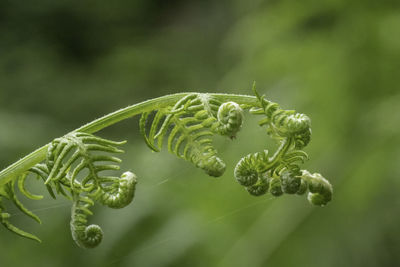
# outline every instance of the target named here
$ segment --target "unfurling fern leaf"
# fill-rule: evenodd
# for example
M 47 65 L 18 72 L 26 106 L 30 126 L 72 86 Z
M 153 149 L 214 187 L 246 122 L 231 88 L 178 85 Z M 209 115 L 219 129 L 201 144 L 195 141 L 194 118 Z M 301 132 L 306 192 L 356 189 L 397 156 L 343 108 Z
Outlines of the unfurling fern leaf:
M 139 125 L 146 144 L 154 151 L 160 152 L 165 139 L 168 151 L 204 170 L 208 175 L 218 177 L 224 173 L 226 165 L 218 156 L 212 141 L 214 134 L 234 138 L 242 127 L 244 110 L 249 110 L 251 114 L 264 116 L 259 122 L 259 126 L 266 126 L 267 134 L 280 144 L 274 154 L 266 150 L 248 155 L 239 160 L 234 171 L 235 179 L 253 196 L 260 196 L 268 193 L 277 197 L 284 194 L 293 194 L 302 195 L 308 190 L 308 199 L 313 205 L 324 206 L 332 199 L 332 187 L 327 180 L 317 173 L 312 174 L 299 167 L 309 156 L 302 150 L 310 141 L 311 133 L 310 120 L 306 115 L 283 109 L 276 103 L 271 102 L 260 96 L 253 86 L 255 97 L 242 95 L 187 93 L 170 95 L 147 101 L 122 109 L 98 119 L 62 137 L 54 139 L 51 143 L 33 152 L 0 172 L 0 222 L 9 230 L 21 236 L 39 241 L 37 237 L 14 226 L 9 221 L 10 217 L 3 204 L 3 200 L 7 199 L 15 205 L 26 215 L 40 222 L 38 217 L 22 205 L 16 195 L 16 185 L 22 195 L 37 200 L 43 197 L 31 193 L 25 188 L 26 179 L 30 173 L 43 181 L 51 197 L 56 198 L 56 194 L 64 196 L 73 202 L 70 226 L 74 241 L 82 248 L 94 248 L 102 242 L 103 232 L 98 225 L 88 225 L 88 216 L 92 215 L 90 208 L 97 202 L 112 208 L 123 208 L 133 200 L 137 179 L 133 172 L 124 172 L 121 177 L 110 175 L 104 172 L 118 170 L 121 160 L 114 155 L 123 152 L 119 147 L 126 142 L 114 142 L 91 134 L 124 119 L 141 114 Z
M 281 179 L 277 177 L 274 177 L 270 179 L 270 191 L 271 195 L 275 196 L 277 197 L 282 195 L 283 194 L 282 185 Z
M 213 147 L 211 137 L 216 133 L 233 137 L 241 127 L 242 123 L 243 112 L 239 105 L 233 102 L 221 104 L 221 102 L 207 94 L 189 94 L 181 99 L 170 109 L 161 109 L 157 111 L 153 118 L 149 131 L 146 130 L 146 124 L 148 123 L 149 113 L 143 113 L 140 122 L 140 128 L 145 140 L 149 147 L 155 151 L 160 151 L 164 139 L 168 138 L 167 146 L 169 151 L 181 158 L 193 163 L 197 167 L 203 169 L 208 175 L 217 177 L 222 175 L 226 168 L 225 164 L 217 155 L 217 150 Z
M 318 206 L 325 206 L 332 198 L 333 189 L 331 185 L 321 174 L 317 173 L 312 174 L 307 171 L 308 170 L 303 170 L 302 172 L 302 176 L 308 183 L 309 191 L 310 191 L 307 198 L 310 202 L 311 203 Z
M 60 183 L 65 186 L 73 188 L 76 187 L 83 191 L 90 192 L 94 190 L 101 189 L 103 182 L 107 182 L 120 179 L 117 177 L 100 176 L 100 172 L 108 170 L 118 170 L 119 166 L 112 163 L 118 163 L 122 162 L 119 158 L 109 155 L 109 153 L 122 153 L 124 152 L 116 147 L 125 143 L 127 141 L 117 142 L 108 140 L 86 133 L 73 132 L 62 137 L 54 140 L 48 148 L 47 164 L 50 172 L 44 184 L 55 183 Z M 77 180 L 80 174 L 84 174 L 79 183 Z M 103 154 L 94 154 L 97 152 L 103 152 Z M 69 177 L 66 176 L 68 172 Z
M 217 155 L 217 150 L 213 147 L 211 138 L 213 135 L 212 131 L 206 127 L 210 124 L 204 122 L 208 120 L 200 120 L 196 117 L 196 113 L 206 110 L 212 115 L 214 103 L 207 101 L 210 100 L 202 95 L 189 95 L 185 100 L 185 98 L 178 102 L 173 108 L 161 128 L 159 133 L 156 138 L 163 138 L 168 135 L 168 141 L 167 145 L 169 152 L 173 153 L 180 158 L 190 161 L 196 166 L 204 170 L 208 175 L 217 177 L 222 175 L 225 171 L 226 165 Z M 208 119 L 215 119 L 212 116 Z
M 89 210 L 90 206 L 94 205 L 94 200 L 98 201 L 102 204 L 114 208 L 120 208 L 124 207 L 130 203 L 134 196 L 135 186 L 137 182 L 136 177 L 132 172 L 126 172 L 120 177 L 101 175 L 102 171 L 118 170 L 119 166 L 115 164 L 122 162 L 119 158 L 109 155 L 124 152 L 116 147 L 125 143 L 125 141 L 121 142 L 110 141 L 87 133 L 73 132 L 63 137 L 55 139 L 49 147 L 48 152 L 46 169 L 43 165 L 38 165 L 33 170 L 41 176 L 48 174 L 45 184 L 48 185 L 52 184 L 56 187 L 56 191 L 68 197 L 66 191 L 70 192 L 72 201 L 73 201 L 71 227 L 73 238 L 80 247 L 91 248 L 97 246 L 102 240 L 103 233 L 100 227 L 96 225 L 86 226 L 87 216 L 92 214 Z
M 215 131 L 220 134 L 228 136 L 232 138 L 236 137 L 236 133 L 240 130 L 243 120 L 243 111 L 241 107 L 236 103 L 231 101 L 222 104 L 219 108 L 217 113 L 218 123 L 214 124 Z
M 303 195 L 309 188 L 308 200 L 315 205 L 322 206 L 331 200 L 332 187 L 329 182 L 316 174 L 312 175 L 306 171 L 301 169 L 299 165 L 305 162 L 309 157 L 302 149 L 309 143 L 311 135 L 310 120 L 306 115 L 298 113 L 292 110 L 284 110 L 280 108 L 278 104 L 269 101 L 259 95 L 253 86 L 254 92 L 259 102 L 259 106 L 250 109 L 251 114 L 266 116 L 259 123 L 260 126 L 267 126 L 267 133 L 281 144 L 272 157 L 267 157 L 267 153 L 262 154 L 258 153 L 248 155 L 242 158 L 238 163 L 235 169 L 235 176 L 238 182 L 245 187 L 250 194 L 257 196 L 262 195 L 259 191 L 265 193 L 268 191 L 274 196 L 280 196 L 282 193 Z M 270 177 L 263 180 L 259 178 L 265 176 Z
M 122 174 L 120 179 L 114 182 L 110 187 L 104 188 L 102 192 L 96 196 L 96 200 L 103 204 L 108 206 L 108 207 L 117 209 L 122 208 L 130 204 L 134 197 L 137 180 L 136 175 L 129 171 Z
M 101 243 L 103 236 L 103 232 L 98 225 L 91 225 L 87 226 L 87 216 L 94 214 L 88 209 L 95 204 L 89 197 L 81 196 L 74 193 L 73 196 L 73 205 L 71 211 L 71 224 L 70 222 L 72 236 L 77 245 L 83 248 L 93 248 L 97 246 Z
M 135 186 L 137 182 L 135 174 L 131 172 L 126 172 L 117 180 L 112 179 L 113 183 L 109 186 L 105 187 L 101 190 L 96 190 L 94 194 L 83 192 L 74 191 L 72 195 L 73 205 L 71 211 L 71 230 L 72 236 L 77 245 L 83 248 L 93 248 L 99 245 L 103 238 L 103 232 L 99 225 L 91 225 L 87 226 L 87 217 L 91 215 L 90 207 L 94 205 L 93 199 L 99 201 L 101 204 L 106 205 L 111 208 L 122 208 L 130 204 L 134 196 Z
M 298 173 L 291 171 L 286 171 L 281 175 L 282 185 L 282 191 L 285 193 L 290 194 L 294 194 L 298 192 L 300 188 L 301 184 L 301 179 L 298 175 Z
M 306 146 L 309 142 L 311 138 L 311 121 L 308 116 L 303 114 L 297 113 L 293 110 L 284 110 L 280 108 L 278 104 L 270 101 L 266 100 L 264 96 L 260 96 L 253 86 L 253 90 L 256 96 L 260 103 L 260 107 L 250 109 L 250 113 L 258 115 L 265 115 L 266 117 L 259 122 L 260 126 L 266 125 L 268 134 L 273 138 L 278 139 L 285 138 L 294 138 L 296 148 L 301 149 Z
M 260 180 L 263 175 L 261 174 L 267 170 L 265 170 L 266 166 L 269 162 L 268 155 L 268 151 L 266 150 L 261 153 L 250 154 L 242 158 L 238 163 L 234 171 L 234 175 L 237 180 L 241 185 L 246 186 L 252 186 Z
M 259 176 L 256 183 L 246 187 L 246 189 L 251 195 L 255 196 L 259 196 L 263 195 L 268 192 L 268 191 L 270 184 L 270 179 L 266 173 L 264 174 Z

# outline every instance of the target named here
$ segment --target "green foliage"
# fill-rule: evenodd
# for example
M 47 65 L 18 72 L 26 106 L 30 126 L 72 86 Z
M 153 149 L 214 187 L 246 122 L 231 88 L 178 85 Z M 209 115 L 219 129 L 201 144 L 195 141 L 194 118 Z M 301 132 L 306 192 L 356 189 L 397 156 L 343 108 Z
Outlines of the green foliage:
M 400 1 L 257 1 L 99 1 L 94 4 L 72 1 L 0 1 L 1 58 L 0 101 L 0 169 L 48 142 L 109 111 L 151 98 L 181 91 L 247 93 L 248 81 L 257 80 L 259 92 L 283 107 L 307 114 L 312 120 L 312 142 L 304 149 L 311 157 L 302 167 L 313 173 L 319 170 L 331 180 L 335 190 L 334 201 L 325 209 L 314 208 L 305 201 L 307 195 L 273 199 L 269 193 L 264 197 L 253 198 L 231 179 L 236 162 L 243 156 L 268 148 L 271 157 L 275 148 L 261 127 L 253 127 L 257 117 L 246 114 L 243 127 L 234 141 L 218 137 L 215 144 L 227 167 L 222 179 L 205 179 L 204 172 L 168 155 L 166 146 L 158 153 L 147 152 L 133 118 L 95 134 L 115 140 L 128 140 L 120 166 L 124 170 L 131 168 L 141 180 L 134 202 L 122 211 L 91 207 L 95 215 L 87 217 L 104 229 L 104 242 L 96 251 L 83 252 L 71 244 L 68 221 L 70 202 L 61 196 L 55 202 L 48 196 L 42 182 L 28 175 L 25 187 L 33 193 L 44 195 L 43 201 L 29 201 L 17 192 L 20 201 L 42 219 L 43 226 L 32 222 L 10 200 L 2 198 L 12 223 L 44 240 L 41 245 L 16 237 L 0 226 L 1 266 L 121 266 L 204 266 L 204 258 L 211 266 L 324 266 L 398 266 L 400 239 L 398 204 L 399 173 L 400 104 L 400 75 Z
M 278 149 L 272 156 L 268 157 L 268 151 L 266 150 L 252 154 L 246 156 L 240 160 L 235 169 L 235 176 L 238 182 L 251 194 L 257 196 L 262 195 L 268 192 L 268 187 L 272 196 L 279 196 L 284 193 L 291 194 L 303 194 L 309 182 L 310 194 L 308 198 L 311 203 L 318 206 L 324 206 L 331 200 L 332 188 L 330 184 L 319 174 L 310 175 L 309 172 L 300 169 L 299 164 L 304 162 L 309 157 L 302 149 L 310 142 L 311 136 L 310 120 L 306 115 L 286 110 L 281 109 L 278 104 L 266 100 L 264 96 L 260 96 L 254 88 L 253 89 L 255 94 L 260 104 L 260 107 L 252 107 L 249 113 L 266 116 L 259 123 L 260 126 L 266 126 L 268 135 L 277 141 L 280 145 Z
M 265 194 L 269 191 L 274 197 L 284 194 L 304 193 L 304 188 L 307 184 L 310 192 L 308 198 L 312 204 L 320 206 L 326 205 L 331 199 L 332 188 L 328 181 L 318 174 L 311 174 L 305 170 L 300 170 L 299 164 L 307 158 L 307 154 L 301 150 L 310 142 L 310 119 L 305 115 L 280 109 L 278 105 L 267 100 L 253 88 L 257 98 L 246 96 L 191 93 L 175 96 L 173 103 L 163 104 L 163 100 L 171 96 L 157 99 L 147 111 L 140 103 L 134 115 L 142 113 L 139 125 L 146 144 L 154 151 L 159 152 L 163 145 L 163 140 L 167 139 L 167 145 L 169 152 L 203 170 L 210 176 L 219 177 L 225 172 L 226 165 L 217 155 L 217 151 L 212 143 L 212 137 L 217 134 L 234 138 L 242 126 L 243 118 L 243 109 L 250 109 L 250 113 L 265 116 L 258 124 L 267 127 L 267 134 L 281 144 L 278 149 L 270 158 L 267 151 L 248 155 L 240 160 L 235 169 L 235 178 L 251 195 L 258 196 Z M 72 236 L 77 245 L 83 248 L 94 248 L 102 242 L 103 232 L 99 225 L 88 225 L 88 216 L 92 215 L 90 208 L 97 202 L 112 208 L 123 208 L 133 200 L 137 179 L 133 172 L 126 172 L 120 177 L 107 175 L 103 172 L 119 170 L 120 159 L 111 154 L 124 152 L 118 147 L 126 143 L 104 139 L 89 133 L 91 128 L 98 129 L 103 128 L 116 122 L 115 118 L 122 114 L 131 112 L 132 107 L 128 107 L 118 113 L 112 113 L 85 126 L 88 132 L 84 132 L 79 129 L 54 140 L 48 145 L 44 163 L 37 163 L 33 167 L 23 161 L 27 158 L 40 158 L 40 153 L 34 152 L 1 172 L 0 176 L 2 180 L 11 179 L 1 186 L 1 196 L 9 199 L 25 214 L 40 223 L 40 219 L 22 205 L 18 199 L 14 188 L 17 180 L 20 193 L 33 200 L 42 198 L 28 192 L 25 188 L 25 180 L 29 173 L 36 174 L 38 179 L 42 179 L 50 195 L 55 198 L 55 193 L 62 195 L 73 202 L 71 214 L 71 228 Z M 8 229 L 21 236 L 40 241 L 38 238 L 11 225 L 8 220 L 10 216 L 0 201 L 1 222 Z M 18 167 L 22 171 L 12 174 L 17 178 L 12 178 L 8 170 Z M 229 100 L 234 99 L 237 103 Z
M 28 216 L 34 219 L 40 223 L 40 219 L 35 215 L 24 207 L 17 197 L 15 193 L 14 184 L 15 186 L 15 181 L 11 181 L 1 188 L 3 192 L 0 195 L 0 219 L 2 224 L 9 230 L 23 237 L 41 242 L 41 240 L 35 236 L 20 229 L 16 227 L 9 222 L 10 214 L 6 212 L 6 209 L 3 203 L 3 197 L 11 200 L 15 205 L 17 207 L 24 213 Z

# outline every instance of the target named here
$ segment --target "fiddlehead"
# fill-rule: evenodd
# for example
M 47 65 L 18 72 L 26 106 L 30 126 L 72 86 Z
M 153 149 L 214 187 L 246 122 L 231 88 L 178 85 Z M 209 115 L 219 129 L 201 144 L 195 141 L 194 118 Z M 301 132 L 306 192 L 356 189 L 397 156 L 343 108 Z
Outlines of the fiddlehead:
M 252 195 L 255 196 L 259 196 L 263 195 L 268 192 L 269 186 L 270 188 L 270 183 L 271 181 L 267 175 L 268 174 L 264 174 L 259 176 L 256 182 L 257 183 L 255 183 L 249 186 L 246 186 L 246 190 Z
M 214 124 L 215 131 L 221 135 L 228 136 L 232 138 L 236 137 L 236 133 L 240 130 L 243 120 L 243 111 L 241 107 L 236 103 L 231 101 L 222 104 L 219 108 L 217 113 L 218 123 Z
M 55 187 L 57 192 L 72 199 L 73 203 L 72 211 L 71 228 L 73 238 L 80 247 L 88 248 L 92 248 L 98 245 L 102 239 L 103 233 L 100 227 L 96 225 L 86 226 L 87 216 L 92 214 L 89 209 L 93 205 L 95 200 L 112 208 L 121 208 L 126 206 L 133 200 L 135 187 L 137 182 L 136 177 L 132 172 L 126 172 L 120 177 L 100 175 L 102 171 L 118 170 L 119 166 L 114 163 L 121 163 L 120 159 L 109 154 L 121 153 L 124 152 L 117 147 L 125 143 L 107 140 L 87 133 L 73 132 L 63 137 L 55 139 L 48 148 L 46 166 L 38 165 L 33 170 L 41 176 L 48 175 L 45 182 L 46 186 L 51 184 Z M 67 196 L 66 192 L 69 192 L 71 196 Z
M 302 178 L 306 180 L 308 183 L 309 192 L 307 197 L 310 202 L 315 205 L 320 206 L 324 206 L 329 202 L 331 201 L 332 197 L 333 190 L 332 186 L 321 174 L 317 173 L 312 174 L 307 171 L 308 170 L 303 170 L 302 173 Z
M 279 196 L 284 193 L 289 194 L 303 194 L 309 189 L 308 201 L 313 204 L 319 206 L 325 205 L 331 200 L 332 192 L 332 187 L 328 181 L 318 174 L 311 175 L 308 171 L 301 170 L 299 164 L 303 163 L 308 159 L 308 155 L 302 150 L 310 141 L 311 133 L 311 124 L 310 120 L 306 115 L 286 110 L 281 109 L 278 104 L 268 101 L 253 88 L 254 92 L 259 102 L 259 106 L 250 109 L 250 113 L 265 116 L 258 125 L 267 127 L 267 134 L 280 143 L 280 146 L 273 156 L 268 157 L 268 150 L 261 153 L 250 154 L 244 157 L 238 162 L 234 173 L 237 180 L 251 194 L 257 196 L 270 192 L 274 196 Z
M 83 196 L 73 193 L 73 203 L 71 211 L 71 224 L 70 222 L 72 236 L 77 245 L 83 248 L 93 248 L 97 246 L 101 243 L 103 236 L 103 231 L 99 226 L 94 224 L 87 226 L 87 216 L 94 214 L 88 209 L 95 204 L 88 196 Z
M 268 160 L 268 151 L 266 150 L 261 153 L 250 154 L 242 158 L 238 163 L 234 171 L 234 175 L 236 179 L 241 185 L 246 186 L 251 186 L 255 184 L 262 179 L 264 170 L 266 166 L 264 165 Z
M 274 196 L 286 194 L 303 194 L 308 190 L 308 199 L 313 205 L 324 206 L 332 199 L 332 185 L 318 173 L 311 174 L 299 167 L 309 156 L 302 150 L 310 141 L 311 133 L 310 120 L 306 115 L 283 109 L 276 103 L 268 101 L 253 88 L 256 97 L 241 95 L 189 93 L 170 95 L 147 101 L 116 111 L 85 125 L 70 133 L 33 152 L 0 172 L 0 222 L 8 229 L 23 237 L 39 241 L 38 238 L 15 227 L 9 221 L 10 216 L 6 211 L 2 201 L 7 199 L 19 208 L 23 213 L 39 222 L 39 218 L 23 206 L 16 196 L 16 184 L 21 194 L 31 199 L 41 199 L 42 196 L 32 194 L 26 189 L 25 182 L 28 174 L 34 174 L 39 180 L 43 180 L 50 195 L 55 199 L 57 194 L 64 196 L 72 201 L 71 229 L 73 238 L 80 247 L 87 248 L 95 247 L 102 241 L 103 233 L 98 225 L 87 225 L 87 217 L 93 213 L 89 210 L 96 201 L 111 208 L 123 208 L 133 200 L 137 180 L 133 172 L 124 172 L 121 177 L 105 175 L 103 171 L 118 170 L 121 160 L 113 155 L 124 152 L 118 148 L 126 142 L 114 142 L 91 134 L 120 121 L 141 114 L 139 126 L 146 144 L 154 151 L 160 151 L 165 139 L 167 148 L 170 152 L 204 170 L 207 174 L 217 177 L 222 175 L 226 168 L 225 163 L 220 159 L 212 142 L 212 136 L 219 135 L 235 138 L 243 124 L 243 109 L 249 110 L 250 114 L 263 116 L 258 125 L 265 126 L 269 136 L 278 142 L 279 146 L 275 153 L 270 153 L 266 150 L 248 155 L 240 159 L 234 171 L 235 178 L 251 195 L 260 196 L 269 193 Z
M 189 94 L 181 99 L 171 108 L 157 110 L 150 125 L 150 131 L 146 130 L 150 113 L 143 113 L 140 122 L 140 128 L 146 142 L 151 149 L 158 152 L 161 148 L 165 138 L 168 138 L 167 146 L 169 151 L 181 158 L 193 163 L 197 167 L 203 169 L 208 175 L 217 177 L 222 175 L 226 168 L 225 164 L 217 155 L 217 150 L 213 147 L 211 137 L 216 133 L 227 136 L 234 137 L 241 126 L 242 122 L 243 112 L 239 105 L 233 102 L 222 103 L 216 99 L 206 94 Z
M 267 125 L 267 133 L 273 138 L 278 140 L 286 137 L 294 139 L 296 149 L 302 149 L 307 145 L 311 139 L 311 120 L 305 114 L 297 113 L 293 110 L 282 110 L 277 103 L 266 100 L 264 96 L 260 96 L 253 86 L 253 90 L 259 102 L 261 107 L 254 108 L 250 109 L 250 113 L 254 114 L 263 115 L 266 117 L 259 122 L 260 127 L 261 126 Z
M 31 168 L 29 171 L 45 181 L 45 185 L 51 196 L 55 198 L 55 193 L 63 195 L 73 201 L 71 225 L 72 235 L 75 241 L 80 247 L 89 248 L 95 247 L 101 242 L 103 234 L 101 228 L 96 225 L 86 226 L 87 220 L 87 216 L 92 214 L 89 209 L 94 204 L 94 200 L 113 208 L 121 208 L 129 204 L 133 199 L 136 182 L 136 176 L 130 172 L 126 172 L 120 177 L 100 175 L 103 171 L 120 169 L 115 163 L 121 163 L 120 159 L 109 154 L 124 152 L 116 147 L 126 142 L 116 142 L 100 138 L 90 134 L 74 132 L 54 140 L 49 146 L 45 164 L 38 164 Z M 29 216 L 37 220 L 39 219 L 27 210 L 23 208 L 16 198 L 13 190 L 14 180 L 11 185 L 7 183 L 6 190 L 9 198 L 13 200 L 20 209 Z M 26 175 L 23 175 L 18 184 L 20 189 L 26 196 L 37 199 L 41 197 L 31 194 L 25 190 L 24 184 Z M 26 237 L 31 237 L 24 232 L 20 234 Z
M 120 179 L 116 181 L 110 186 L 106 188 L 97 196 L 96 200 L 100 202 L 101 204 L 106 205 L 111 208 L 115 208 L 117 209 L 122 208 L 126 206 L 132 202 L 134 196 L 137 179 L 136 175 L 129 171 L 122 174 Z

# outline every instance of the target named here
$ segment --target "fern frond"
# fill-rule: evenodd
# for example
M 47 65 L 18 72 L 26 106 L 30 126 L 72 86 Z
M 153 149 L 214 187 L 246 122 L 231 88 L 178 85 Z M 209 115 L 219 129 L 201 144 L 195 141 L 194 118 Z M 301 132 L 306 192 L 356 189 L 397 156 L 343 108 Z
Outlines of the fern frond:
M 234 175 L 238 182 L 242 185 L 247 187 L 253 185 L 259 181 L 263 177 L 263 173 L 265 173 L 267 165 L 270 161 L 268 157 L 268 150 L 264 150 L 264 152 L 252 154 L 247 155 L 240 160 L 236 166 L 234 171 Z
M 311 203 L 318 206 L 324 206 L 329 202 L 330 202 L 332 198 L 333 190 L 332 186 L 321 174 L 317 173 L 312 174 L 306 170 L 302 170 L 302 178 L 307 181 L 308 185 L 309 192 L 307 198 L 309 201 Z
M 267 193 L 270 186 L 270 179 L 267 174 L 268 173 L 265 173 L 258 176 L 256 183 L 253 184 L 245 187 L 247 191 L 250 194 L 254 196 L 259 196 L 263 195 Z
M 254 86 L 253 90 L 259 102 L 259 106 L 250 108 L 250 114 L 266 116 L 258 122 L 260 126 L 266 126 L 268 135 L 279 142 L 280 146 L 272 157 L 267 157 L 267 153 L 261 154 L 257 153 L 248 155 L 242 158 L 238 163 L 235 169 L 235 176 L 238 182 L 251 194 L 257 196 L 264 194 L 268 191 L 274 196 L 279 196 L 284 193 L 289 194 L 304 194 L 308 188 L 309 192 L 308 199 L 312 204 L 322 206 L 331 200 L 332 187 L 327 180 L 322 178 L 317 174 L 311 175 L 306 171 L 301 169 L 299 165 L 305 162 L 308 158 L 307 153 L 302 150 L 309 142 L 311 135 L 310 120 L 307 115 L 297 113 L 293 110 L 282 110 L 278 104 L 267 100 L 256 91 Z
M 250 113 L 257 115 L 265 115 L 265 118 L 258 122 L 260 126 L 267 125 L 267 133 L 273 138 L 278 140 L 285 137 L 293 137 L 295 141 L 296 148 L 300 149 L 304 147 L 309 143 L 311 136 L 311 121 L 309 117 L 304 114 L 297 113 L 293 110 L 284 110 L 276 103 L 266 100 L 264 96 L 260 96 L 253 86 L 253 90 L 256 96 L 260 103 L 261 107 L 251 108 Z
M 38 164 L 31 168 L 30 172 L 36 174 L 38 178 L 43 179 L 48 190 L 51 196 L 55 198 L 54 188 L 57 194 L 61 194 L 73 201 L 71 226 L 73 238 L 79 246 L 87 248 L 95 247 L 101 242 L 103 234 L 99 226 L 90 226 L 86 227 L 86 216 L 93 214 L 89 211 L 89 207 L 93 205 L 95 200 L 112 208 L 121 208 L 129 204 L 133 199 L 136 182 L 136 176 L 130 172 L 126 172 L 120 177 L 100 175 L 102 171 L 118 170 L 120 166 L 116 165 L 122 161 L 111 154 L 124 152 L 117 147 L 126 142 L 117 142 L 101 138 L 90 134 L 77 132 L 73 132 L 55 140 L 50 145 L 47 152 L 46 164 Z M 21 180 L 21 188 L 24 193 L 33 196 L 24 189 L 24 185 L 25 175 Z
M 73 240 L 82 248 L 92 248 L 99 245 L 103 237 L 103 232 L 98 225 L 88 225 L 88 216 L 92 215 L 90 208 L 97 202 L 112 208 L 123 208 L 133 200 L 137 181 L 136 175 L 131 172 L 124 172 L 120 177 L 103 173 L 107 171 L 119 170 L 120 159 L 114 155 L 124 152 L 119 148 L 125 141 L 117 142 L 101 138 L 91 134 L 117 122 L 141 114 L 139 122 L 140 132 L 147 146 L 154 151 L 160 152 L 165 141 L 169 152 L 205 171 L 208 175 L 218 177 L 224 173 L 226 165 L 219 157 L 213 143 L 213 136 L 218 135 L 235 138 L 243 123 L 244 110 L 249 110 L 252 115 L 263 116 L 258 124 L 266 129 L 268 136 L 276 140 L 279 145 L 274 154 L 269 150 L 249 154 L 240 159 L 234 171 L 235 179 L 253 196 L 260 196 L 268 193 L 277 197 L 286 194 L 296 194 L 301 195 L 308 191 L 308 199 L 313 205 L 324 206 L 332 199 L 332 185 L 318 173 L 312 174 L 300 167 L 309 157 L 302 149 L 311 141 L 311 123 L 309 117 L 293 110 L 284 110 L 276 103 L 269 101 L 253 87 L 255 97 L 242 95 L 191 93 L 184 93 L 166 96 L 136 104 L 109 114 L 59 138 L 54 139 L 50 144 L 38 149 L 0 172 L 0 222 L 9 230 L 21 236 L 39 241 L 37 237 L 14 226 L 9 222 L 10 214 L 7 213 L 2 201 L 7 198 L 26 215 L 39 222 L 39 218 L 25 207 L 17 198 L 16 185 L 22 195 L 34 200 L 40 199 L 44 196 L 32 194 L 26 188 L 26 180 L 29 174 L 35 175 L 37 179 L 43 181 L 51 197 L 61 195 L 72 201 L 71 228 Z
M 231 138 L 235 138 L 237 133 L 240 129 L 242 125 L 243 119 L 243 109 L 236 103 L 231 101 L 222 104 L 218 109 L 217 118 L 218 122 L 213 124 L 212 127 L 215 132 L 221 135 L 229 136 Z
M 112 183 L 112 185 L 103 189 L 95 198 L 98 201 L 104 205 L 106 205 L 111 208 L 115 208 L 117 209 L 122 208 L 130 204 L 134 198 L 135 188 L 137 183 L 137 179 L 136 175 L 129 171 L 122 174 L 120 179 L 116 180 L 112 178 L 110 180 Z
M 217 152 L 212 143 L 212 136 L 217 133 L 223 135 L 234 136 L 241 126 L 242 122 L 242 111 L 238 104 L 231 102 L 223 104 L 221 102 L 207 94 L 189 94 L 181 99 L 170 109 L 157 110 L 151 123 L 150 130 L 146 132 L 146 124 L 148 123 L 149 113 L 143 113 L 140 122 L 140 128 L 146 143 L 153 151 L 160 151 L 164 139 L 167 139 L 167 147 L 169 152 L 174 154 L 179 157 L 193 163 L 197 167 L 203 169 L 208 175 L 217 177 L 223 174 L 226 167 L 224 162 L 217 156 Z
M 137 182 L 136 177 L 132 172 L 126 172 L 120 177 L 105 175 L 100 174 L 104 171 L 119 170 L 120 159 L 111 155 L 124 152 L 117 147 L 127 142 L 117 142 L 101 138 L 90 134 L 77 132 L 73 132 L 60 138 L 55 139 L 48 148 L 46 165 L 38 164 L 30 170 L 45 180 L 45 184 L 53 196 L 53 186 L 57 193 L 65 196 L 73 201 L 71 225 L 72 236 L 75 241 L 80 247 L 91 248 L 97 246 L 102 241 L 103 233 L 99 226 L 95 225 L 86 226 L 87 216 L 92 214 L 89 209 L 93 204 L 95 200 L 112 208 L 121 208 L 126 206 L 133 200 L 135 187 Z
M 159 147 L 156 146 L 155 143 L 156 138 L 155 137 L 163 123 L 167 115 L 167 111 L 163 109 L 156 111 L 152 122 L 151 123 L 150 131 L 148 135 L 147 136 L 146 129 L 146 124 L 149 119 L 149 114 L 150 116 L 151 112 L 144 112 L 141 117 L 140 120 L 139 127 L 140 125 L 140 131 L 145 141 L 149 148 L 156 152 L 160 152 L 161 146 L 163 144 L 158 144 Z M 162 143 L 162 139 L 158 139 L 161 141 Z
M 79 195 L 74 193 L 73 196 L 73 205 L 71 211 L 71 224 L 70 222 L 72 236 L 76 244 L 82 248 L 93 248 L 97 246 L 101 243 L 103 236 L 103 231 L 99 226 L 94 224 L 87 226 L 87 216 L 94 214 L 90 211 L 90 207 L 94 205 L 94 202 L 88 197 Z
M 8 197 L 15 205 L 18 209 L 29 217 L 41 224 L 39 217 L 27 209 L 19 200 L 16 194 L 15 189 L 15 181 L 12 181 L 6 185 L 5 189 L 8 195 Z
M 32 234 L 26 232 L 16 227 L 9 222 L 10 214 L 6 212 L 6 209 L 2 202 L 4 197 L 12 201 L 17 208 L 26 215 L 41 224 L 39 217 L 25 207 L 19 200 L 16 194 L 15 189 L 15 179 L 5 185 L 2 189 L 2 193 L 0 195 L 0 222 L 9 230 L 20 236 L 40 242 L 42 241 L 39 238 Z
M 41 241 L 39 238 L 32 234 L 26 232 L 16 227 L 9 222 L 10 214 L 6 212 L 6 210 L 2 202 L 2 196 L 0 196 L 0 221 L 3 226 L 10 231 L 22 237 L 37 241 L 38 242 L 40 243 Z
M 45 183 L 46 185 L 51 182 L 55 184 L 61 183 L 67 187 L 74 188 L 76 187 L 83 191 L 90 192 L 99 188 L 104 180 L 106 182 L 109 177 L 101 176 L 100 172 L 108 170 L 118 170 L 120 166 L 113 164 L 122 162 L 119 158 L 109 155 L 111 153 L 122 153 L 124 151 L 115 147 L 126 143 L 126 141 L 118 142 L 107 140 L 90 134 L 73 132 L 62 137 L 54 140 L 50 146 L 48 152 L 47 165 L 50 171 Z M 82 174 L 81 181 L 77 181 L 80 174 Z M 105 152 L 99 155 L 96 152 Z M 117 176 L 112 178 L 118 179 Z M 67 178 L 67 172 L 69 175 Z

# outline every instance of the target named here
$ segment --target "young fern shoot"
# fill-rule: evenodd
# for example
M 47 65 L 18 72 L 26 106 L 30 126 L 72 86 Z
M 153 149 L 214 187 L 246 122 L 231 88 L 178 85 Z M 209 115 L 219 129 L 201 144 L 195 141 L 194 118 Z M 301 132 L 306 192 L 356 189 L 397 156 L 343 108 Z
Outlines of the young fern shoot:
M 16 185 L 21 194 L 32 200 L 40 200 L 43 196 L 35 195 L 26 190 L 25 183 L 26 179 L 30 173 L 42 180 L 51 196 L 61 195 L 72 201 L 70 226 L 73 239 L 80 248 L 93 248 L 99 245 L 103 237 L 103 232 L 99 225 L 88 225 L 88 217 L 93 213 L 89 210 L 96 202 L 111 208 L 122 208 L 130 204 L 134 197 L 137 180 L 136 174 L 126 171 L 120 176 L 105 175 L 103 171 L 117 171 L 121 160 L 114 155 L 124 152 L 120 148 L 126 141 L 118 142 L 101 138 L 92 134 L 126 118 L 141 115 L 139 124 L 141 133 L 147 146 L 154 151 L 159 152 L 165 142 L 169 152 L 201 169 L 210 176 L 219 177 L 226 171 L 226 165 L 218 155 L 212 141 L 214 135 L 226 136 L 233 139 L 242 126 L 246 109 L 250 114 L 262 116 L 259 125 L 266 128 L 267 135 L 280 143 L 278 148 L 273 154 L 266 150 L 247 155 L 240 159 L 234 170 L 235 179 L 253 196 L 259 196 L 269 193 L 274 196 L 286 194 L 304 194 L 308 191 L 307 199 L 314 205 L 324 206 L 331 200 L 333 191 L 330 183 L 318 173 L 312 174 L 299 166 L 309 158 L 303 149 L 310 142 L 311 132 L 309 117 L 291 110 L 284 110 L 277 104 L 270 101 L 259 95 L 253 86 L 254 96 L 226 94 L 186 93 L 169 95 L 140 103 L 111 113 L 59 138 L 33 152 L 0 172 L 0 222 L 9 230 L 21 236 L 41 242 L 39 238 L 12 225 L 3 201 L 7 199 L 28 216 L 40 223 L 40 219 L 23 205 L 16 196 Z

